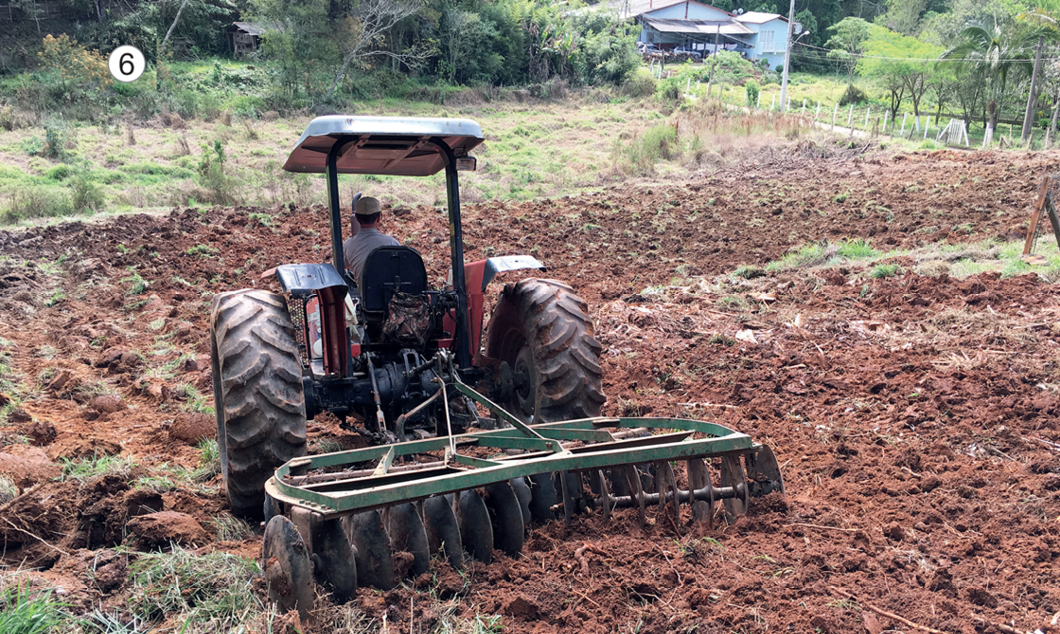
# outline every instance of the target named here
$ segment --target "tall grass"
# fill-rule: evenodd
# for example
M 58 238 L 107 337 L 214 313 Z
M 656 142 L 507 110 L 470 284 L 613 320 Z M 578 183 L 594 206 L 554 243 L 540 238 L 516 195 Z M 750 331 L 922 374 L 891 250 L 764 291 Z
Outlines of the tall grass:
M 175 545 L 170 552 L 140 554 L 130 567 L 132 592 L 129 601 L 129 607 L 138 618 L 151 622 L 176 615 L 189 624 L 189 631 L 200 631 L 194 625 L 209 623 L 213 631 L 230 631 L 265 608 L 254 593 L 254 580 L 260 573 L 257 563 L 241 556 L 218 552 L 199 555 Z
M 65 605 L 54 598 L 50 590 L 31 594 L 29 590 L 20 585 L 9 587 L 0 594 L 0 632 L 7 634 L 47 634 L 68 623 L 71 619 L 64 611 Z

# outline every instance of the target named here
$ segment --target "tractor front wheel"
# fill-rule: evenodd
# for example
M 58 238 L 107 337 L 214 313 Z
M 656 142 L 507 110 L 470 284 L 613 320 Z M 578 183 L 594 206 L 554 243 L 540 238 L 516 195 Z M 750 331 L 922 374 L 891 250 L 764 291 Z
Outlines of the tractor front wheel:
M 486 355 L 498 363 L 508 364 L 511 372 L 511 388 L 502 405 L 524 421 L 547 422 L 598 416 L 605 399 L 602 389 L 601 346 L 593 336 L 593 327 L 586 302 L 578 296 L 570 286 L 555 280 L 530 278 L 505 286 L 488 326 Z
M 298 354 L 294 328 L 284 298 L 278 294 L 257 290 L 244 290 L 214 296 L 210 329 L 212 371 L 219 449 L 224 485 L 233 512 L 244 517 L 262 517 L 265 497 L 264 484 L 275 469 L 291 459 L 306 454 L 306 415 L 300 358 Z

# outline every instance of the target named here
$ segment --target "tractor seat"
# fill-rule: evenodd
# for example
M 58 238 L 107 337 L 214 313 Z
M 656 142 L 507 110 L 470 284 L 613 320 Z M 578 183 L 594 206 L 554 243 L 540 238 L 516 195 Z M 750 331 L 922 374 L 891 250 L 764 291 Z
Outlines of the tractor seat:
M 365 262 L 358 284 L 361 310 L 369 323 L 385 322 L 391 298 L 398 292 L 409 294 L 421 294 L 427 291 L 427 273 L 421 256 L 414 248 L 403 246 L 388 246 L 377 248 L 371 252 Z

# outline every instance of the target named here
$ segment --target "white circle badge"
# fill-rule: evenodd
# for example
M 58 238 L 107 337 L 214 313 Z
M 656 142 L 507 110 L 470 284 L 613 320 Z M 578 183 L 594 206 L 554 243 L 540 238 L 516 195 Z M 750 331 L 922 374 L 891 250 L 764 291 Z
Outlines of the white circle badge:
M 109 71 L 116 80 L 127 83 L 132 82 L 139 78 L 146 68 L 146 59 L 140 50 L 133 46 L 123 45 L 115 49 L 110 55 L 108 61 Z

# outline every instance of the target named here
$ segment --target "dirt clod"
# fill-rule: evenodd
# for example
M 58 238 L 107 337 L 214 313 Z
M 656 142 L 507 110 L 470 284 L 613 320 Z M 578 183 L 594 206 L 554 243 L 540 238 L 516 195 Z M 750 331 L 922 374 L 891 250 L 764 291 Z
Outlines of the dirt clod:
M 217 425 L 214 417 L 201 413 L 193 413 L 180 416 L 169 429 L 169 435 L 171 439 L 191 445 L 195 445 L 204 439 L 216 437 L 217 431 Z
M 128 540 L 137 550 L 148 550 L 160 547 L 167 547 L 171 543 L 190 546 L 202 545 L 209 542 L 210 538 L 199 522 L 190 515 L 173 511 L 163 511 L 131 518 L 127 525 L 130 534 Z

